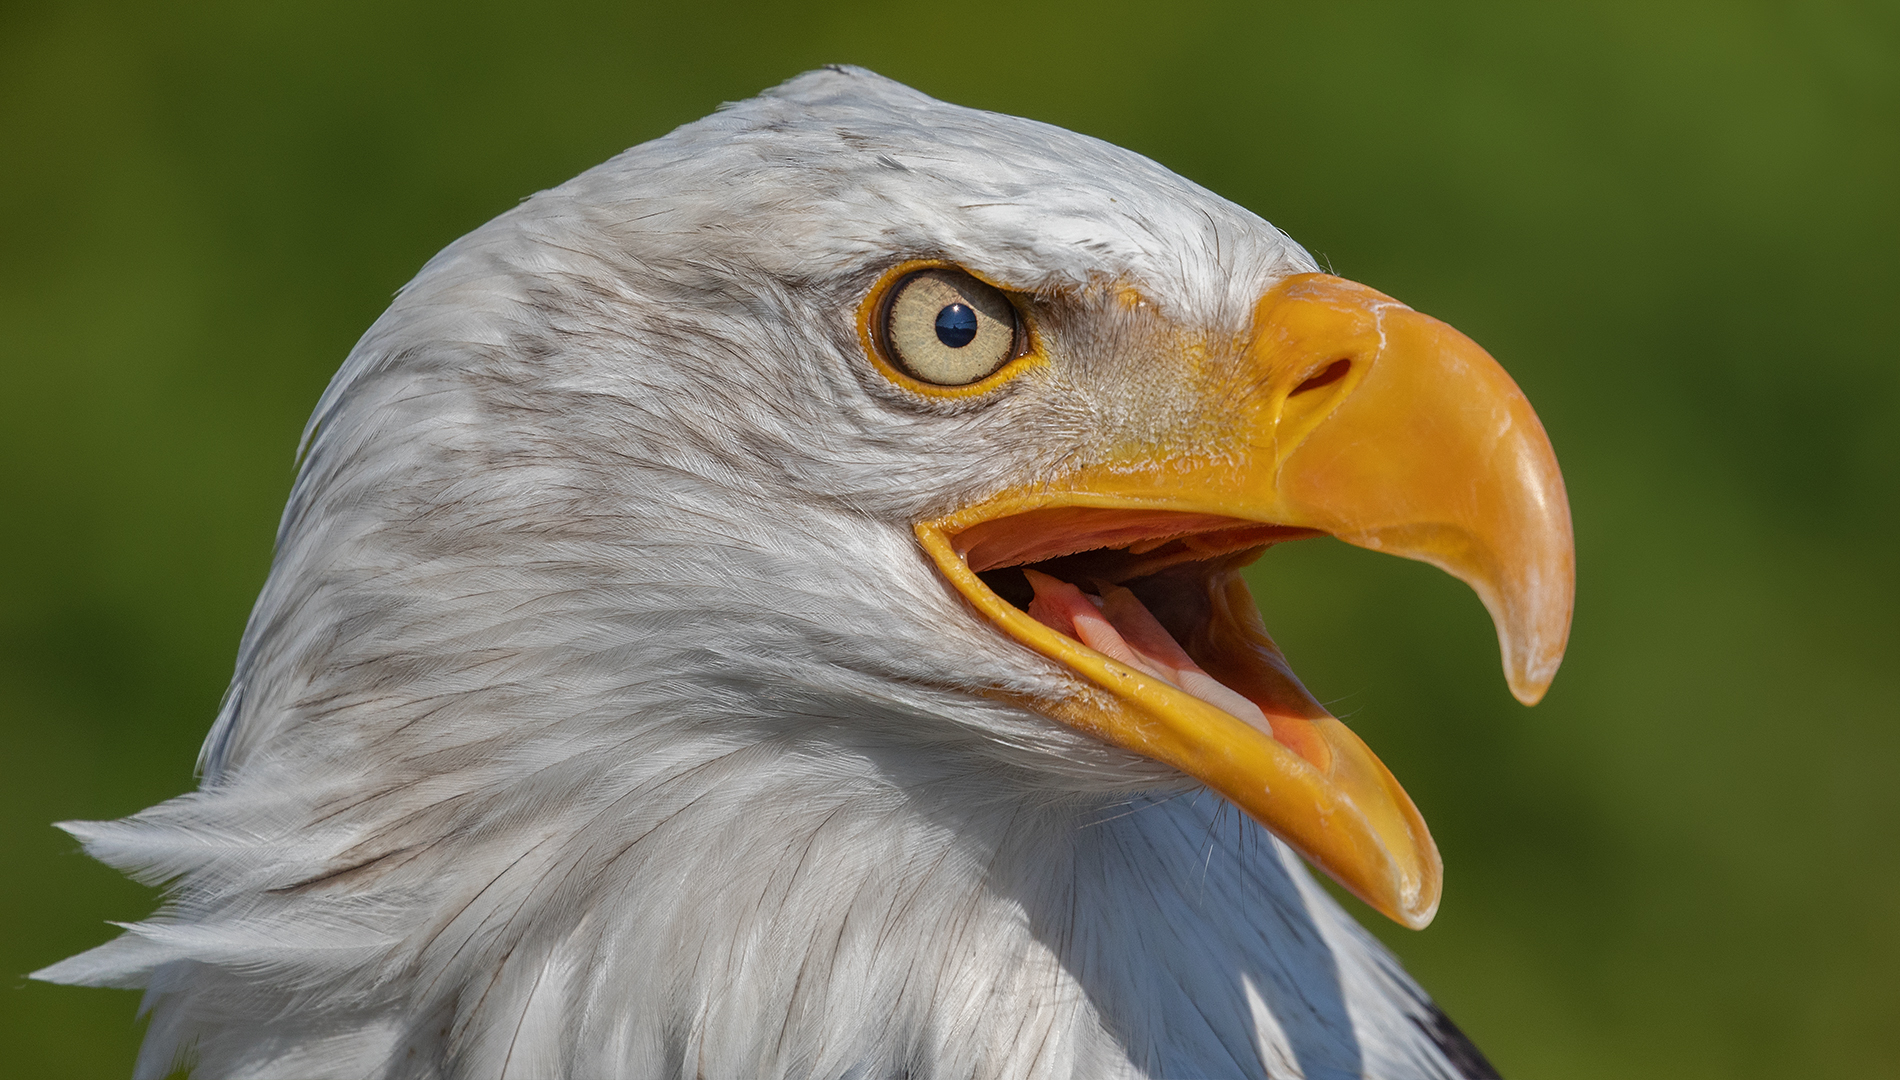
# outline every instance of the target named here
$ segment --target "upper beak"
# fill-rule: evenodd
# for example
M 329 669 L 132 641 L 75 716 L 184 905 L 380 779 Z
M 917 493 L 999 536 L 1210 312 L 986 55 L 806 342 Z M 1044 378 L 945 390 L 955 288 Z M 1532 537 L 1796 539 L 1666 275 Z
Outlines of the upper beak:
M 1330 356 L 1351 364 L 1334 396 L 1305 405 L 1296 386 L 1271 422 L 1278 475 L 1254 475 L 1240 498 L 1286 522 L 1322 530 L 1352 544 L 1432 563 L 1473 587 L 1491 614 L 1499 637 L 1505 674 L 1514 695 L 1527 706 L 1540 700 L 1554 676 L 1567 643 L 1574 591 L 1574 555 L 1569 507 L 1556 457 L 1536 413 L 1509 375 L 1481 348 L 1457 330 L 1364 286 L 1325 274 L 1292 277 L 1268 293 L 1256 308 L 1255 362 L 1262 373 L 1303 372 Z
M 1027 533 L 1056 526 L 1078 534 L 1065 550 L 1044 541 L 1038 557 L 1118 544 L 1162 516 L 1184 523 L 1175 535 L 1234 530 L 1249 522 L 1278 528 L 1327 532 L 1350 543 L 1435 564 L 1474 587 L 1495 621 L 1510 689 L 1528 705 L 1542 697 L 1562 657 L 1572 609 L 1574 556 L 1568 505 L 1554 453 L 1532 408 L 1502 367 L 1466 336 L 1373 290 L 1330 275 L 1302 274 L 1283 280 L 1259 300 L 1235 393 L 1194 447 L 1131 446 L 1112 459 L 917 526 L 918 535 L 947 577 L 1004 631 L 1110 692 L 1039 704 L 1039 708 L 1111 742 L 1174 765 L 1220 791 L 1374 907 L 1407 926 L 1424 926 L 1437 908 L 1442 870 L 1436 848 L 1412 801 L 1368 748 L 1301 689 L 1232 580 L 1214 582 L 1216 613 L 1245 606 L 1212 633 L 1215 676 L 1259 704 L 1273 721 L 1271 735 L 1163 682 L 1142 676 L 1036 621 L 988 590 L 975 571 L 1011 563 L 1007 551 L 1035 547 Z M 1087 507 L 1094 524 L 1072 524 Z

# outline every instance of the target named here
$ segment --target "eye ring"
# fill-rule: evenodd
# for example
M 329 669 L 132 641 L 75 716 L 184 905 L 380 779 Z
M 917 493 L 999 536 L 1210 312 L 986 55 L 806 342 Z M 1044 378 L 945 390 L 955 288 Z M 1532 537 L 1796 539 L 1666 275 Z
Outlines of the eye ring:
M 888 361 L 903 374 L 928 387 L 955 390 L 981 383 L 1027 352 L 1028 341 L 1020 314 L 1002 291 L 954 267 L 936 266 L 915 270 L 896 279 L 888 289 L 875 323 L 880 350 Z

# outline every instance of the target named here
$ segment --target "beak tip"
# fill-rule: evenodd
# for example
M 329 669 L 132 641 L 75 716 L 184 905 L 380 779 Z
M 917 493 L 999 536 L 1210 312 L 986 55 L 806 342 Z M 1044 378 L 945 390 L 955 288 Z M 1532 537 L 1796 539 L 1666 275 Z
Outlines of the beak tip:
M 1562 658 L 1562 650 L 1533 650 L 1514 655 L 1508 650 L 1504 658 L 1504 671 L 1508 685 L 1514 697 L 1525 706 L 1535 706 L 1543 699 L 1555 677 Z
M 1570 634 L 1574 587 L 1567 569 L 1559 575 L 1560 589 L 1512 587 L 1499 588 L 1495 579 L 1471 581 L 1493 617 L 1505 678 L 1514 697 L 1526 706 L 1534 706 L 1544 698 L 1564 659 Z M 1561 548 L 1567 553 L 1570 547 L 1567 535 Z
M 1434 921 L 1442 896 L 1442 862 L 1434 846 L 1428 855 L 1429 865 L 1424 877 L 1402 895 L 1392 909 L 1384 912 L 1395 921 L 1409 930 L 1424 930 Z
M 1537 683 L 1528 683 L 1515 680 L 1511 680 L 1510 687 L 1513 696 L 1522 704 L 1528 707 L 1537 705 L 1543 698 L 1548 688 L 1548 680 Z

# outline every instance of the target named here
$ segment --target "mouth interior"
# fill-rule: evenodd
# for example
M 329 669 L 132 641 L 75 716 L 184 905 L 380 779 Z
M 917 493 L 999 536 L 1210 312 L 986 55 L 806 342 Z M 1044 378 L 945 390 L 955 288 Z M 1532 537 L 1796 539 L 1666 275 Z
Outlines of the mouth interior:
M 1311 722 L 1328 715 L 1299 682 L 1259 621 L 1257 609 L 1238 572 L 1276 543 L 1322 535 L 1317 531 L 1202 514 L 1059 506 L 983 521 L 956 535 L 956 546 L 984 584 L 996 595 L 1048 627 L 1121 664 L 1170 684 L 1271 736 L 1325 773 L 1332 753 Z

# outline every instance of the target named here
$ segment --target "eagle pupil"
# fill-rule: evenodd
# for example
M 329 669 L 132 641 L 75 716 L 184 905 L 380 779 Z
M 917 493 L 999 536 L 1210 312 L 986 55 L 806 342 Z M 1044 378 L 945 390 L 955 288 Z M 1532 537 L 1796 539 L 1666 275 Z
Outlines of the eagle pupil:
M 960 303 L 954 303 L 941 309 L 935 320 L 935 332 L 940 342 L 951 348 L 961 348 L 969 344 L 977 334 L 978 325 L 975 312 L 968 306 Z

